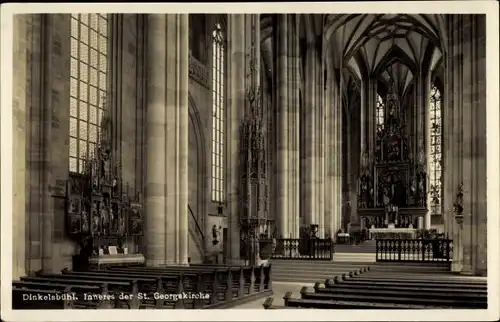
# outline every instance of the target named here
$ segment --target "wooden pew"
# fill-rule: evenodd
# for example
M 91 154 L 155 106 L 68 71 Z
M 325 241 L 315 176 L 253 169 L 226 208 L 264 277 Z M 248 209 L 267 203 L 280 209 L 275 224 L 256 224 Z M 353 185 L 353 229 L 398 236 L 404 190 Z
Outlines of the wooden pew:
M 390 296 L 407 297 L 427 299 L 436 299 L 436 300 L 453 298 L 471 302 L 480 301 L 487 302 L 487 292 L 435 292 L 431 289 L 425 290 L 411 288 L 401 289 L 388 289 L 384 288 L 378 289 L 355 289 L 339 285 L 334 287 L 316 288 L 315 286 L 315 293 L 336 294 L 357 295 Z
M 163 267 L 143 268 L 136 268 L 110 269 L 111 272 L 118 272 L 128 274 L 145 274 L 159 276 L 173 276 L 182 275 L 186 276 L 190 274 L 197 277 L 191 280 L 191 285 L 186 285 L 186 290 L 211 294 L 211 300 L 203 304 L 206 306 L 215 305 L 221 302 L 230 301 L 234 298 L 240 298 L 245 295 L 242 286 L 245 286 L 245 280 L 241 284 L 242 276 L 245 277 L 245 269 L 241 267 L 233 267 L 225 269 L 204 269 L 185 267 Z M 251 269 L 247 267 L 247 271 Z M 199 302 L 195 305 L 199 306 Z
M 247 294 L 252 294 L 256 292 L 262 292 L 265 290 L 270 290 L 272 287 L 272 277 L 270 276 L 271 270 L 262 266 L 256 267 L 240 267 L 235 266 L 231 267 L 232 277 L 234 281 L 235 274 L 239 279 L 242 271 L 243 272 L 245 281 L 244 290 Z M 178 271 L 187 272 L 209 271 L 211 272 L 215 271 L 220 272 L 225 277 L 229 268 L 227 267 L 214 269 L 211 267 L 143 267 L 137 269 L 146 272 L 154 271 L 169 272 L 180 272 Z M 135 270 L 135 268 L 125 268 L 121 271 L 128 271 Z M 109 270 L 116 270 L 116 268 L 112 268 Z M 239 290 L 240 293 L 242 290 Z
M 314 286 L 315 292 L 336 292 L 337 289 L 346 288 L 352 290 L 370 290 L 377 291 L 382 289 L 378 286 L 369 284 L 349 284 L 349 285 L 342 283 L 327 286 L 317 281 Z M 433 292 L 439 294 L 450 294 L 450 289 L 437 288 L 431 285 L 426 286 L 416 287 L 394 286 L 386 286 L 382 288 L 385 291 L 394 291 L 413 290 L 420 291 Z M 479 296 L 483 295 L 487 297 L 487 290 L 477 289 L 470 289 L 465 288 L 453 290 L 454 293 L 461 294 L 461 293 L 468 294 L 475 294 Z
M 309 300 L 336 301 L 368 302 L 373 303 L 412 305 L 420 305 L 438 308 L 448 307 L 449 308 L 487 308 L 486 299 L 464 296 L 466 297 L 455 297 L 454 294 L 441 296 L 437 295 L 433 297 L 430 293 L 415 292 L 415 296 L 410 292 L 384 292 L 382 287 L 379 291 L 367 291 L 363 292 L 346 290 L 342 291 L 326 292 L 309 292 L 305 286 L 301 291 L 301 298 Z
M 12 301 L 13 309 L 21 309 L 25 310 L 34 309 L 73 309 L 73 298 L 75 294 L 71 292 L 69 287 L 62 291 L 56 290 L 51 290 L 32 288 L 21 288 L 13 287 L 12 292 Z
M 374 285 L 380 288 L 395 286 L 409 287 L 416 288 L 423 287 L 427 287 L 430 285 L 434 285 L 434 287 L 439 288 L 451 290 L 455 290 L 467 288 L 469 289 L 482 290 L 486 289 L 486 285 L 477 285 L 473 284 L 469 285 L 465 285 L 448 283 L 429 283 L 421 281 L 409 281 L 393 280 L 381 281 L 367 280 L 355 279 L 347 278 L 342 280 L 341 283 L 347 285 Z
M 65 293 L 69 292 L 74 293 L 76 298 L 73 302 L 73 307 L 77 309 L 86 308 L 107 309 L 112 307 L 106 299 L 106 296 L 103 296 L 103 300 L 88 296 L 91 294 L 100 294 L 105 295 L 109 293 L 108 292 L 106 283 L 100 286 L 92 285 L 76 285 L 56 283 L 37 282 L 21 281 L 13 281 L 12 287 L 20 290 L 25 289 L 33 289 L 51 291 L 57 291 Z
M 336 301 L 321 299 L 297 299 L 291 297 L 292 292 L 287 292 L 284 297 L 283 297 L 286 309 L 295 308 L 303 308 L 326 309 L 382 309 L 386 310 L 397 309 L 423 309 L 427 307 L 415 305 L 400 305 L 377 303 L 370 303 L 351 301 L 346 301 L 342 300 Z
M 272 265 L 270 264 L 268 265 L 262 265 L 253 267 L 254 268 L 255 282 L 256 287 L 255 291 L 258 292 L 266 290 L 272 290 Z M 189 267 L 194 267 L 198 269 L 203 269 L 206 267 L 211 267 L 224 268 L 235 267 L 230 265 L 210 264 L 193 264 Z M 245 269 L 250 270 L 252 266 L 241 266 Z M 261 278 L 263 279 L 261 283 Z
M 197 277 L 197 283 L 190 278 L 190 282 L 186 280 L 185 289 L 202 290 L 201 292 L 212 294 L 210 300 L 203 303 L 205 308 L 214 308 L 231 301 L 241 299 L 247 296 L 258 295 L 260 292 L 269 291 L 272 286 L 270 273 L 271 269 L 267 269 L 263 266 L 255 267 L 212 265 L 202 266 L 190 267 L 182 266 L 150 267 L 118 268 L 109 267 L 107 270 L 111 272 L 119 272 L 129 274 L 135 274 L 139 273 L 151 275 L 152 274 L 163 276 L 175 275 L 192 273 L 201 275 Z M 199 307 L 201 303 L 197 303 L 196 306 Z M 197 285 L 195 287 L 190 285 Z
M 111 306 L 116 308 L 121 307 L 123 303 L 129 308 L 138 308 L 136 303 L 134 303 L 131 299 L 127 300 L 120 300 L 119 294 L 137 294 L 137 284 L 129 281 L 108 281 L 105 279 L 93 279 L 77 278 L 60 274 L 53 274 L 53 276 L 40 276 L 32 277 L 28 276 L 19 278 L 23 281 L 47 283 L 74 285 L 92 285 L 103 286 L 103 289 L 108 289 L 108 295 L 92 294 L 99 300 L 106 300 L 111 302 Z
M 427 276 L 408 274 L 403 275 L 383 274 L 375 274 L 371 273 L 369 274 L 365 274 L 353 277 L 357 280 L 381 282 L 388 281 L 401 281 L 411 283 L 415 283 L 425 282 L 429 283 L 442 285 L 443 284 L 456 284 L 467 287 L 469 285 L 481 285 L 485 286 L 487 285 L 486 281 L 471 280 L 467 280 L 448 277 L 431 277 Z
M 132 309 L 136 308 L 140 308 L 146 296 L 151 295 L 155 292 L 162 293 L 161 282 L 156 278 L 141 276 L 117 276 L 105 275 L 100 273 L 94 274 L 87 272 L 78 272 L 63 270 L 61 274 L 46 274 L 40 275 L 45 277 L 49 276 L 61 278 L 80 279 L 86 280 L 87 279 L 93 280 L 112 281 L 128 282 L 131 286 L 121 289 L 112 289 L 118 296 L 118 300 L 117 304 L 121 304 Z
M 73 275 L 75 274 L 92 278 L 97 276 L 101 277 L 105 277 L 109 279 L 124 279 L 122 280 L 132 279 L 138 282 L 138 296 L 141 301 L 140 308 L 155 308 L 159 309 L 172 308 L 185 308 L 187 301 L 181 298 L 175 300 L 174 295 L 181 294 L 186 291 L 190 291 L 195 292 L 196 290 L 184 287 L 189 277 L 193 281 L 197 280 L 198 274 L 188 273 L 183 273 L 161 274 L 157 272 L 127 271 L 116 270 L 116 271 L 94 269 L 86 272 L 73 272 L 65 270 L 61 271 L 65 275 Z M 147 280 L 150 283 L 140 283 Z M 154 285 L 151 281 L 155 281 Z

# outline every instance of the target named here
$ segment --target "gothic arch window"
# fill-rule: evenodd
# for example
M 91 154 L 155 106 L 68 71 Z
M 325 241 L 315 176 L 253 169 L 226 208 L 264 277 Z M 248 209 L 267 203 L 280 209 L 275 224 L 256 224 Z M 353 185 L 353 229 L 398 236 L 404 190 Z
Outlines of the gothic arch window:
M 71 33 L 70 40 L 71 44 L 70 63 L 70 115 L 69 138 L 69 171 L 81 173 L 84 169 L 85 161 L 93 152 L 97 142 L 100 124 L 105 106 L 105 102 L 107 90 L 108 48 L 108 19 L 106 14 L 71 14 Z
M 220 23 L 216 23 L 212 33 L 212 86 L 213 100 L 212 121 L 213 121 L 212 136 L 212 201 L 220 203 L 224 201 L 225 193 L 224 184 L 225 186 L 225 128 L 224 124 L 225 112 L 225 62 L 224 33 Z
M 377 131 L 379 131 L 383 130 L 384 126 L 384 115 L 385 105 L 382 98 L 379 94 L 377 94 L 377 98 L 376 117 L 376 121 Z
M 429 120 L 429 124 L 428 128 L 429 134 L 429 149 L 428 154 L 430 159 L 429 162 L 429 184 L 431 215 L 441 214 L 442 200 L 442 182 L 441 178 L 442 168 L 442 117 L 441 94 L 438 88 L 434 85 L 430 89 Z

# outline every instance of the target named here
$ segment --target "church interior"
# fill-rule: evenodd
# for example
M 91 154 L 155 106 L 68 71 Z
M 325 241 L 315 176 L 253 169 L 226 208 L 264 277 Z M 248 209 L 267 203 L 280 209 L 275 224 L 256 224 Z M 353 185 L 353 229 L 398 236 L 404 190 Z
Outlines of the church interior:
M 14 17 L 13 131 L 13 280 L 43 287 L 33 274 L 58 275 L 63 269 L 77 271 L 79 267 L 124 267 L 116 270 L 185 270 L 203 267 L 238 267 L 231 280 L 244 284 L 244 267 L 262 267 L 251 271 L 251 283 L 256 283 L 257 292 L 266 292 L 271 285 L 268 267 L 279 261 L 306 258 L 334 264 L 341 248 L 370 246 L 378 264 L 380 253 L 399 253 L 398 261 L 445 259 L 450 274 L 487 276 L 486 127 L 486 15 L 475 14 L 80 14 L 23 14 Z

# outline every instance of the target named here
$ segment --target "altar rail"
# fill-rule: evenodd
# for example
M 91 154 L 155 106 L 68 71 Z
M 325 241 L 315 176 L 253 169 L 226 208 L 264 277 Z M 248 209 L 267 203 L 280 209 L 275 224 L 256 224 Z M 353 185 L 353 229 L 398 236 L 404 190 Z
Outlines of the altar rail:
M 450 239 L 376 239 L 376 261 L 417 262 L 451 262 L 453 257 L 452 253 L 453 249 L 453 241 Z
M 334 251 L 334 245 L 333 240 L 329 238 L 325 239 L 313 238 L 315 239 L 295 239 L 289 238 L 287 239 L 276 239 L 273 245 L 271 258 L 276 259 L 310 260 L 332 260 Z

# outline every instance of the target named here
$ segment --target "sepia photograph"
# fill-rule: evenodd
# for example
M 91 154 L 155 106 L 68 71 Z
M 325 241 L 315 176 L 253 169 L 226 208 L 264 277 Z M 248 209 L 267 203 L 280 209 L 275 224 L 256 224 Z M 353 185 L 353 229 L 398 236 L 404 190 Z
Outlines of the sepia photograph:
M 2 46 L 2 92 L 2 319 L 8 321 L 51 319 L 55 321 L 145 319 L 146 313 L 181 312 L 183 319 L 232 319 L 217 315 L 218 309 L 233 310 L 233 319 L 264 320 L 310 318 L 354 319 L 368 310 L 404 310 L 397 317 L 426 319 L 436 320 L 440 311 L 461 320 L 461 310 L 473 316 L 498 316 L 498 160 L 498 118 L 498 91 L 492 102 L 488 95 L 498 84 L 498 38 L 498 30 L 487 29 L 498 24 L 498 4 L 482 1 L 475 11 L 471 5 L 429 13 L 426 2 L 414 3 L 408 11 L 401 2 L 352 4 L 343 11 L 341 3 L 308 13 L 308 4 L 277 4 L 270 9 L 253 4 L 253 10 L 217 7 L 192 3 L 183 9 L 123 9 L 118 5 L 67 4 L 53 12 L 40 6 L 2 14 L 2 44 L 6 35 L 13 41 Z M 163 313 L 154 319 L 177 319 Z M 367 319 L 386 319 L 382 313 Z M 497 73 L 491 84 L 488 74 Z M 439 313 L 424 316 L 425 310 Z

